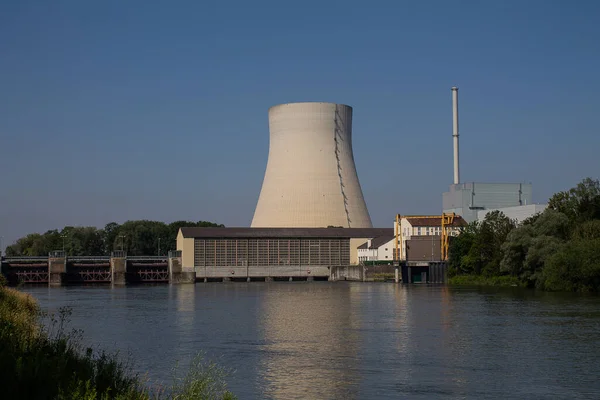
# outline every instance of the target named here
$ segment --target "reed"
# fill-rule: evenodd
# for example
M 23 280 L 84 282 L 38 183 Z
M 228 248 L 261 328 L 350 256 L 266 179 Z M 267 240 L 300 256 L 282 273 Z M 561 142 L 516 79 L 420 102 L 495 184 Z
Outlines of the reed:
M 68 330 L 70 309 L 63 307 L 56 316 L 42 313 L 33 296 L 0 285 L 0 372 L 1 398 L 17 398 L 73 400 L 117 399 L 122 400 L 139 400 L 162 399 L 172 400 L 203 399 L 236 399 L 226 388 L 225 380 L 226 374 L 225 369 L 199 356 L 193 360 L 189 369 L 169 387 L 151 386 L 148 379 L 135 373 L 130 362 L 123 361 L 117 354 L 82 346 L 82 331 Z

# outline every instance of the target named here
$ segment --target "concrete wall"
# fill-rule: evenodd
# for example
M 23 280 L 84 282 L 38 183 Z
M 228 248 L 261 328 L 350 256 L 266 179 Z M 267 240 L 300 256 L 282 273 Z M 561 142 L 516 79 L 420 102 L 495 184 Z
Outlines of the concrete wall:
M 358 247 L 363 244 L 369 241 L 372 238 L 351 238 L 350 241 L 350 264 L 353 265 L 357 265 L 359 264 L 358 255 Z
M 335 281 L 364 281 L 365 277 L 365 267 L 358 265 L 354 266 L 345 266 L 331 267 L 331 271 L 330 280 Z
M 197 279 L 210 278 L 244 278 L 248 277 L 252 278 L 275 277 L 306 277 L 310 276 L 317 277 L 330 277 L 330 269 L 326 267 L 310 266 L 259 266 L 257 267 L 202 267 L 196 268 L 196 273 L 195 275 Z
M 265 175 L 251 227 L 322 227 L 333 226 L 370 228 L 372 225 L 358 178 L 353 156 L 352 139 L 352 107 L 329 103 L 315 102 L 313 103 L 295 103 L 278 105 L 269 109 L 269 121 L 270 139 L 269 152 Z
M 528 218 L 536 214 L 543 212 L 547 208 L 547 204 L 532 204 L 528 205 L 487 210 L 478 211 L 477 215 L 477 219 L 480 221 L 484 220 L 486 215 L 491 212 L 496 211 L 500 211 L 505 214 L 508 218 L 512 219 L 516 219 L 519 223 Z
M 111 280 L 113 285 L 127 285 L 127 261 L 126 257 L 111 257 L 110 261 L 111 267 Z
M 49 283 L 50 286 L 58 286 L 62 285 L 66 283 L 66 274 L 67 270 L 66 265 L 66 257 L 49 257 L 48 261 Z
M 177 236 L 177 250 L 180 250 L 182 253 L 182 268 L 194 268 L 194 238 L 184 238 L 180 229 Z

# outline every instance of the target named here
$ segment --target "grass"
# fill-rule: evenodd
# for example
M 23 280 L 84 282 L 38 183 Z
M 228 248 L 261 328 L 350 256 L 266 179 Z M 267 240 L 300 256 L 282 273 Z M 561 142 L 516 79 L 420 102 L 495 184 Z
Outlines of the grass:
M 373 281 L 378 282 L 383 282 L 389 280 L 393 280 L 395 277 L 395 273 L 374 273 L 371 278 Z
M 200 355 L 195 358 L 186 373 L 175 375 L 184 377 L 174 380 L 172 387 L 152 387 L 147 380 L 134 373 L 130 364 L 120 360 L 118 355 L 86 348 L 81 343 L 81 331 L 66 331 L 71 309 L 61 309 L 58 315 L 44 315 L 35 301 L 30 295 L 0 285 L 0 385 L 2 398 L 52 399 L 63 400 L 93 400 L 97 399 L 140 400 L 160 399 L 173 400 L 202 399 L 235 399 L 234 395 L 227 390 L 225 380 L 227 373 L 224 369 Z
M 449 278 L 449 285 L 492 286 L 524 286 L 522 282 L 520 282 L 518 278 L 510 276 L 494 276 L 488 277 L 481 275 L 458 275 Z

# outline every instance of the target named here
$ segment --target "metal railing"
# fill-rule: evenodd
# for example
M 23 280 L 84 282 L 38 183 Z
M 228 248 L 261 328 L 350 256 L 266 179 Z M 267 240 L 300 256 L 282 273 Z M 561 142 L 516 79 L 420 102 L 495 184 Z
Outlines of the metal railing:
M 46 262 L 50 258 L 64 258 L 69 261 L 107 261 L 113 258 L 125 258 L 132 261 L 147 260 L 149 261 L 166 260 L 171 257 L 181 257 L 182 252 L 179 250 L 174 251 L 169 251 L 168 255 L 160 256 L 127 256 L 125 251 L 113 251 L 110 256 L 69 256 L 62 252 L 52 252 L 47 256 L 2 256 L 2 262 L 6 263 L 17 262 Z

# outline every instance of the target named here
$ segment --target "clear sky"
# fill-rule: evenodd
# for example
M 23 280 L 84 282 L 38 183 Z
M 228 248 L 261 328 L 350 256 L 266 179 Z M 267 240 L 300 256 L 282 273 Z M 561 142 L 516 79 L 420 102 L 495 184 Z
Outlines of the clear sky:
M 440 213 L 441 195 L 452 181 L 452 152 L 451 85 L 459 86 L 462 181 L 533 182 L 535 202 L 545 202 L 552 193 L 572 187 L 585 176 L 599 176 L 600 57 L 600 1 L 514 1 L 260 1 L 90 1 L 4 0 L 0 6 L 0 233 L 6 245 L 22 235 L 70 225 L 103 225 L 130 219 L 179 220 L 210 220 L 230 226 L 249 226 L 262 182 L 268 155 L 268 108 L 275 104 L 300 101 L 330 101 L 354 106 L 353 144 L 360 181 L 375 226 L 388 227 L 396 213 Z

